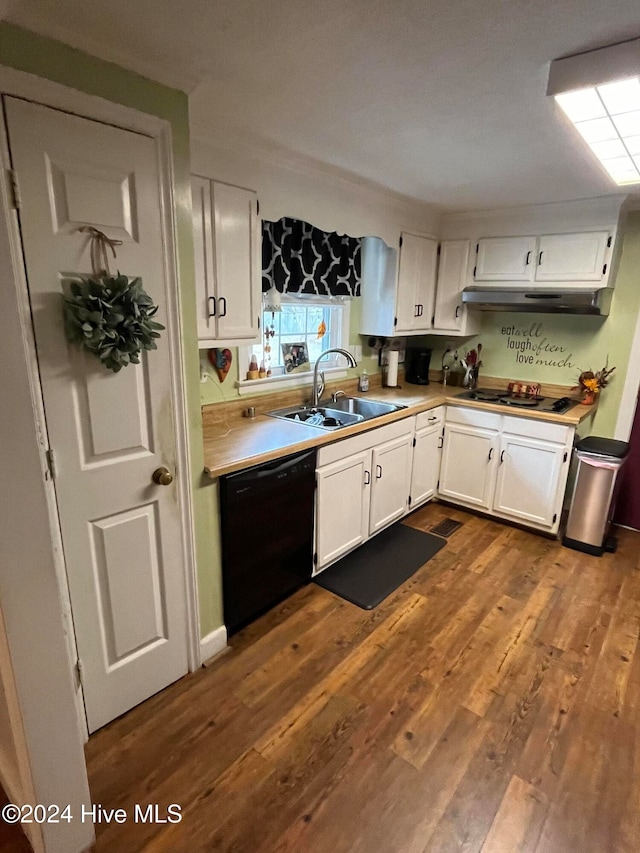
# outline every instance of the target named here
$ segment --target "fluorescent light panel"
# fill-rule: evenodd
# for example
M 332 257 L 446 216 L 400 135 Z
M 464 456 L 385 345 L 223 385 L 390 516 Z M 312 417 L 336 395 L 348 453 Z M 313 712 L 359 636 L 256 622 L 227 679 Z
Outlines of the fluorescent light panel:
M 619 185 L 640 183 L 640 77 L 633 77 L 615 82 L 556 94 L 555 99 L 612 178 Z

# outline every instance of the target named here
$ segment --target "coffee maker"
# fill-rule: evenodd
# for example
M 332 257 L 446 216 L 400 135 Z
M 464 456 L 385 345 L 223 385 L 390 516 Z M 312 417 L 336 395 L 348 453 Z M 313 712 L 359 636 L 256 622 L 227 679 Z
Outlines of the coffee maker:
M 429 385 L 429 369 L 432 350 L 427 348 L 419 347 L 410 347 L 406 349 L 405 362 L 405 380 L 411 384 L 424 385 Z

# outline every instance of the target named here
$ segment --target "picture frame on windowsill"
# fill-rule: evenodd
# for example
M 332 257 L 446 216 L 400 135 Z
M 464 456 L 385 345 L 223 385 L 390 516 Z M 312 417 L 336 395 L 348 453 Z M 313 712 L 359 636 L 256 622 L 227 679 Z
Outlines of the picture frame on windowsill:
M 306 342 L 300 341 L 301 342 L 282 343 L 281 346 L 284 366 L 286 374 L 306 372 L 310 370 L 310 362 Z

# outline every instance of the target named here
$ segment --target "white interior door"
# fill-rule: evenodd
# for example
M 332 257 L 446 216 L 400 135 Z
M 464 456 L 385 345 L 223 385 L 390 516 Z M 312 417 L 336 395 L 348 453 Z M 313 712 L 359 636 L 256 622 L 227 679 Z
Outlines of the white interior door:
M 140 366 L 130 365 L 116 375 L 104 369 L 96 358 L 65 342 L 61 294 L 69 279 L 91 273 L 87 236 L 77 233 L 78 226 L 89 224 L 122 242 L 111 269 L 142 278 L 143 286 L 159 307 L 157 319 L 167 325 L 159 168 L 153 139 L 14 98 L 5 98 L 10 150 L 21 194 L 20 221 L 49 439 L 56 461 L 55 485 L 78 651 L 82 663 L 84 695 L 89 731 L 95 730 L 187 672 L 187 634 L 182 532 L 175 484 L 165 487 L 152 483 L 152 472 L 163 464 L 175 473 L 176 445 L 168 329 L 163 332 L 156 351 L 143 354 Z

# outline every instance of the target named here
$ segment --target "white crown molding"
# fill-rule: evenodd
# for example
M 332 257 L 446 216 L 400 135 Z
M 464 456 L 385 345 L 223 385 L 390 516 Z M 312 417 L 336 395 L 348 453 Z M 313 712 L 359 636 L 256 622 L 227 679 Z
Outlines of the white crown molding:
M 324 162 L 255 136 L 249 139 L 243 134 L 225 129 L 224 134 L 208 125 L 190 120 L 190 139 L 227 151 L 236 153 L 241 152 L 249 157 L 303 174 L 316 174 L 337 184 L 348 185 L 375 196 L 383 196 L 387 203 L 391 202 L 402 208 L 418 209 L 439 215 L 443 213 L 442 207 L 419 198 L 405 195 L 383 185 L 331 164 Z
M 443 219 L 448 222 L 455 221 L 479 220 L 503 216 L 516 215 L 522 213 L 542 213 L 546 211 L 559 211 L 584 210 L 588 208 L 605 211 L 617 216 L 622 209 L 632 202 L 627 192 L 618 194 L 537 204 L 490 208 L 478 210 L 451 212 L 444 212 Z M 640 203 L 640 196 L 639 196 L 636 203 Z
M 153 81 L 189 94 L 194 91 L 204 78 L 204 74 L 186 70 L 183 64 L 172 64 L 166 60 L 158 61 L 139 56 L 133 57 L 126 52 L 115 49 L 105 42 L 91 37 L 86 34 L 77 34 L 70 28 L 51 19 L 47 19 L 45 28 L 38 14 L 21 5 L 19 9 L 19 20 L 13 22 L 11 14 L 5 15 L 4 20 L 8 23 L 50 39 L 58 41 L 72 48 L 88 55 L 116 65 Z

